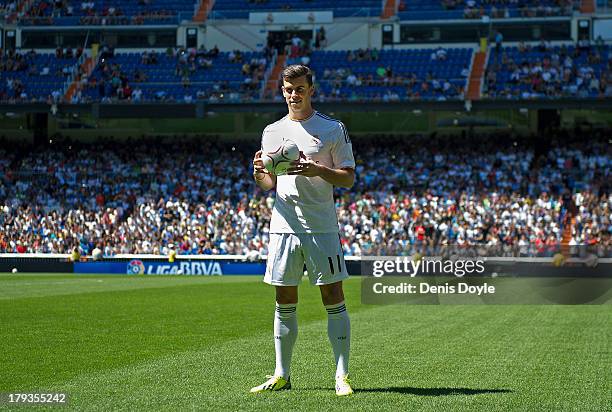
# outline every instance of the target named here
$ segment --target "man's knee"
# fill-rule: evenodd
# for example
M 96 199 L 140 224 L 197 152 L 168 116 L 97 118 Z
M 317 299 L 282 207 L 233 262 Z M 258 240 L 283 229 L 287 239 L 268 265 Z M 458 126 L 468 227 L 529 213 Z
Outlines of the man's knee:
M 322 300 L 324 305 L 331 305 L 336 304 L 342 302 L 344 298 L 342 286 L 342 282 L 332 283 L 334 284 L 325 285 L 321 285 L 320 288 Z
M 297 286 L 276 286 L 275 291 L 276 289 L 276 302 L 280 304 L 294 304 L 298 303 L 298 299 Z

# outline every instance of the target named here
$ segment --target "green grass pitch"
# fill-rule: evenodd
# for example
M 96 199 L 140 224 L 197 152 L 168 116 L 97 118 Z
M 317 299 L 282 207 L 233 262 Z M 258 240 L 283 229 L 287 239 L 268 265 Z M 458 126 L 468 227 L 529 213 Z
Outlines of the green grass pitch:
M 272 338 L 273 290 L 257 277 L 155 277 L 0 274 L 0 392 L 68 392 L 70 408 L 90 410 L 376 410 L 416 410 L 447 411 L 478 410 L 558 410 L 593 411 L 612 410 L 611 320 L 610 306 L 361 306 L 359 278 L 347 281 L 345 287 L 352 324 L 351 376 L 356 392 L 352 397 L 337 398 L 334 393 L 332 356 L 326 333 L 326 317 L 317 289 L 304 282 L 300 290 L 299 335 L 294 356 L 291 391 L 251 395 L 248 388 L 261 383 L 273 370 L 274 355 Z

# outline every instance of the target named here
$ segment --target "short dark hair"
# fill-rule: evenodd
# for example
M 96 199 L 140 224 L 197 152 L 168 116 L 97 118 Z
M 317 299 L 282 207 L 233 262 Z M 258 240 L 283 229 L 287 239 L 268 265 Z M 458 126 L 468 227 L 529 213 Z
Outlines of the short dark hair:
M 312 86 L 313 82 L 313 74 L 312 70 L 308 67 L 304 65 L 297 64 L 287 66 L 282 72 L 281 75 L 281 79 L 285 81 L 289 81 L 301 77 L 305 75 L 309 86 Z

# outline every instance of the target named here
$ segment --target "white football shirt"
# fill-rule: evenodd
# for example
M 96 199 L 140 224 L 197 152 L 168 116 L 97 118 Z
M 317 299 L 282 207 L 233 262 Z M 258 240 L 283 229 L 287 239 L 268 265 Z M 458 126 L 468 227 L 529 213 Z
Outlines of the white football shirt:
M 331 233 L 339 231 L 333 196 L 333 185 L 319 177 L 312 177 L 284 175 L 277 177 L 276 192 L 276 199 L 272 213 L 270 228 L 270 233 Z M 315 111 L 309 118 L 301 121 L 291 120 L 288 115 L 265 128 L 262 135 L 262 151 L 274 151 L 284 140 L 292 140 L 305 155 L 330 168 L 355 168 L 355 163 L 352 151 L 352 145 L 345 127 L 341 122 Z

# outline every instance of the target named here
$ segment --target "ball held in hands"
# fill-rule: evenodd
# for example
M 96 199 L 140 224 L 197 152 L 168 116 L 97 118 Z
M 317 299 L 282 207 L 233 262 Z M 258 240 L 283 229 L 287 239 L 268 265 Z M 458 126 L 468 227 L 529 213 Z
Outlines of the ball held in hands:
M 265 167 L 270 173 L 279 176 L 287 173 L 287 169 L 291 167 L 293 162 L 300 160 L 300 152 L 298 146 L 292 141 L 288 140 L 284 140 L 280 146 L 271 151 L 262 153 L 262 160 Z

